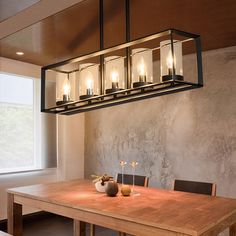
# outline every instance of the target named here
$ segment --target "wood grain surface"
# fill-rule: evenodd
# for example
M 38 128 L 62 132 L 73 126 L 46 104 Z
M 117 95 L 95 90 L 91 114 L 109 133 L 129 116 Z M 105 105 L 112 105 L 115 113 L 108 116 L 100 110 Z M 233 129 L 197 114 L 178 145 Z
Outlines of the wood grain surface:
M 217 197 L 174 191 L 170 191 L 152 188 L 138 187 L 134 188 L 141 194 L 136 196 L 124 197 L 120 194 L 115 197 L 109 197 L 105 194 L 97 192 L 93 184 L 88 180 L 78 180 L 74 181 L 46 184 L 36 185 L 9 189 L 8 193 L 14 195 L 14 203 L 32 206 L 37 208 L 58 214 L 68 216 L 74 219 L 84 221 L 98 225 L 100 225 L 120 231 L 130 233 L 137 235 L 162 235 L 214 235 L 231 226 L 231 235 L 235 235 L 236 211 L 236 200 L 227 198 Z
M 36 64 L 41 66 L 54 63 L 95 51 L 99 49 L 99 0 L 86 0 L 45 19 L 38 22 L 5 38 L 0 41 L 0 56 L 14 59 Z M 174 1 L 158 0 L 130 0 L 131 32 L 131 39 L 135 39 L 172 28 L 194 33 L 201 35 L 203 51 L 236 45 L 236 0 L 231 0 L 218 1 L 212 0 L 199 0 L 195 1 L 183 0 Z M 125 0 L 104 0 L 104 44 L 105 48 L 119 44 L 125 41 L 125 13 L 124 8 L 125 4 Z M 18 51 L 22 51 L 26 54 L 21 57 L 15 54 Z

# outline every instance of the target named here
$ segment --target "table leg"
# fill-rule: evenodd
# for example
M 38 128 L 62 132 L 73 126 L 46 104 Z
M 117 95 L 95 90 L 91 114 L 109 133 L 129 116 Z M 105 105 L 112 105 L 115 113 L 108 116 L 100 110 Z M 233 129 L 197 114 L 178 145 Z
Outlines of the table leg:
M 90 236 L 95 236 L 95 225 L 94 224 L 90 224 Z
M 23 229 L 22 212 L 22 205 L 15 203 L 14 202 L 14 195 L 9 193 L 8 194 L 8 204 L 7 208 L 8 226 L 8 233 L 13 235 L 16 236 L 22 236 L 23 234 Z
M 86 236 L 86 223 L 78 220 L 74 220 L 74 236 Z
M 230 236 L 236 236 L 236 223 L 234 224 L 230 227 Z
M 119 231 L 119 236 L 126 236 L 126 233 L 120 232 Z

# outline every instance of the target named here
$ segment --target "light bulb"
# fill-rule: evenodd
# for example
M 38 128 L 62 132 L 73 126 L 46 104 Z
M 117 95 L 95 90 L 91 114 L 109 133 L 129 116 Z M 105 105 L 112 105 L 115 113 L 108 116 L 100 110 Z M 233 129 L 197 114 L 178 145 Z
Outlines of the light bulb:
M 115 70 L 113 70 L 111 74 L 111 78 L 112 82 L 117 83 L 119 79 L 119 73 Z
M 70 91 L 71 89 L 70 84 L 68 79 L 67 78 L 64 82 L 63 87 L 63 101 L 66 102 L 70 101 Z
M 119 79 L 119 72 L 118 74 L 117 70 L 113 69 L 111 73 L 112 88 L 112 89 L 116 91 L 119 87 L 118 83 Z
M 146 82 L 146 68 L 143 58 L 142 58 L 139 65 L 138 64 L 138 69 L 139 77 L 138 75 L 139 79 L 139 82 Z
M 86 83 L 87 89 L 92 89 L 93 85 L 93 81 L 90 77 L 88 78 L 87 79 Z
M 141 76 L 145 76 L 146 74 L 145 63 L 144 65 L 143 57 L 140 63 L 138 69 L 140 77 Z
M 86 94 L 91 96 L 92 94 L 93 96 L 93 81 L 92 76 L 89 75 L 86 80 Z
M 70 85 L 67 83 L 65 83 L 63 87 L 63 94 L 65 95 L 69 95 L 70 91 Z
M 24 55 L 24 52 L 18 51 L 20 52 L 16 52 L 16 54 L 20 56 Z
M 171 54 L 172 53 L 169 53 L 167 59 L 167 65 L 168 69 L 172 69 L 173 67 L 173 58 Z
M 169 51 L 167 58 L 166 64 L 167 64 L 168 71 L 168 75 L 173 75 L 175 70 L 174 65 L 175 67 L 175 57 L 174 59 L 171 53 L 171 51 Z

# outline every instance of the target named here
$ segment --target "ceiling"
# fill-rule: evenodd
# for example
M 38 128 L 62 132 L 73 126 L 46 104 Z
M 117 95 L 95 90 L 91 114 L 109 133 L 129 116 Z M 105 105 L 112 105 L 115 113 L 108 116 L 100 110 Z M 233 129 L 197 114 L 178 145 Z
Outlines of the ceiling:
M 0 40 L 0 55 L 4 57 L 10 58 L 36 64 L 41 66 L 51 64 L 98 50 L 99 50 L 99 0 L 86 0 L 58 13 Z M 208 50 L 232 46 L 236 44 L 236 0 L 200 0 L 196 1 L 182 0 L 130 0 L 131 12 L 131 39 L 133 39 L 165 30 L 169 28 L 174 28 L 193 33 L 200 34 L 202 39 L 202 46 L 203 50 Z M 125 0 L 104 0 L 104 17 L 105 47 L 109 47 L 121 43 L 125 41 L 125 17 L 124 12 Z M 22 51 L 26 54 L 20 57 L 16 55 L 16 51 Z
M 0 21 L 2 21 L 8 18 L 13 16 L 19 12 L 31 6 L 39 1 L 39 0 L 4 0 L 0 0 Z

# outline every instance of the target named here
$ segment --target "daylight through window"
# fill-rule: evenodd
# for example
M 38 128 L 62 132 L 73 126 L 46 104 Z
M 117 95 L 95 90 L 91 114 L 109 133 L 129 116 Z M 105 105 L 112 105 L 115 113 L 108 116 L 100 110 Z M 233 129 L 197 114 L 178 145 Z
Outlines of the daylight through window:
M 14 75 L 0 73 L 0 173 L 14 172 L 18 171 L 31 170 L 40 168 L 40 158 L 37 158 L 36 145 L 36 140 L 38 133 L 39 127 L 37 127 L 35 122 L 37 113 L 35 97 L 35 80 L 32 78 L 21 77 Z

